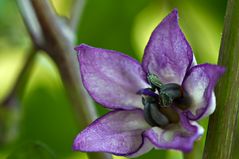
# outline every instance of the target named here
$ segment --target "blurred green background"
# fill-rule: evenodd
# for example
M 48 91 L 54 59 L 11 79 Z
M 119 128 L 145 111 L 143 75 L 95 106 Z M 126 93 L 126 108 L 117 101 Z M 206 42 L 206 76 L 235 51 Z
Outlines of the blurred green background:
M 123 52 L 141 61 L 144 48 L 148 40 L 151 33 L 157 24 L 174 8 L 179 8 L 180 24 L 195 53 L 198 63 L 216 63 L 219 51 L 221 34 L 223 29 L 223 21 L 226 5 L 226 0 L 137 0 L 85 0 L 85 4 L 79 27 L 77 30 L 77 44 L 84 43 L 98 47 L 116 50 Z M 4 159 L 11 154 L 9 158 L 14 158 L 14 153 L 20 153 L 25 150 L 33 151 L 42 154 L 43 158 L 72 159 L 86 159 L 86 154 L 79 152 L 73 152 L 71 148 L 73 140 L 79 131 L 78 127 L 73 118 L 71 107 L 61 80 L 56 66 L 50 58 L 43 52 L 38 54 L 25 88 L 21 92 L 20 97 L 20 104 L 15 111 L 15 116 L 13 121 L 9 121 L 12 130 L 9 133 L 9 143 L 0 145 L 0 159 Z M 15 1 L 11 0 L 0 0 L 0 101 L 4 98 L 11 89 L 19 73 L 26 58 L 27 52 L 31 45 L 31 41 L 20 15 Z M 178 159 L 182 158 L 182 154 L 177 151 L 171 151 L 154 150 L 138 158 L 143 159 L 155 158 L 162 159 Z M 74 0 L 53 0 L 52 2 L 58 14 L 68 17 Z M 206 132 L 200 141 L 200 148 L 198 152 L 198 158 L 201 158 Z M 104 114 L 106 110 L 97 105 L 99 114 Z M 207 124 L 207 119 L 201 121 L 206 130 Z M 235 159 L 238 157 L 237 151 L 233 151 Z M 0 112 L 0 118 L 5 116 L 4 112 Z M 18 123 L 12 126 L 11 123 Z M 119 159 L 124 157 L 114 157 Z

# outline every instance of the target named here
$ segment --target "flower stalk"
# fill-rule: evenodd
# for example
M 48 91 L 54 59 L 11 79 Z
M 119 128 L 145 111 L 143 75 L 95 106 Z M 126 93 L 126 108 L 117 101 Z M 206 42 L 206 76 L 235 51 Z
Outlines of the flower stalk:
M 227 8 L 225 17 L 224 28 L 220 50 L 218 64 L 225 66 L 227 70 L 225 74 L 219 83 L 216 89 L 217 101 L 217 108 L 214 114 L 210 118 L 208 127 L 208 131 L 204 153 L 204 159 L 223 159 L 227 158 L 228 159 L 232 158 L 232 147 L 235 136 L 236 124 L 238 111 L 239 101 L 239 38 L 239 0 L 228 0 Z
M 70 26 L 63 21 L 56 13 L 48 0 L 19 0 L 19 4 L 29 4 L 27 5 L 19 5 L 19 8 L 23 10 L 27 10 L 32 12 L 35 18 L 34 19 L 29 17 L 28 14 L 22 14 L 26 24 L 28 30 L 34 43 L 39 49 L 43 50 L 51 57 L 58 67 L 61 76 L 68 95 L 71 102 L 72 108 L 75 113 L 75 118 L 78 123 L 80 128 L 86 127 L 89 123 L 97 117 L 96 111 L 92 101 L 88 96 L 85 91 L 80 82 L 80 78 L 79 69 L 76 60 L 73 53 L 72 54 L 74 43 L 74 33 L 76 26 L 78 22 L 79 14 L 71 18 Z M 102 154 L 97 153 L 93 154 L 88 154 L 89 159 L 107 159 L 112 157 L 108 155 L 101 153 Z M 36 33 L 32 26 L 36 26 L 37 23 L 38 29 L 37 35 L 41 35 L 36 37 L 34 33 Z M 79 9 L 78 7 L 83 3 L 78 2 L 74 10 Z M 79 12 L 72 11 L 75 13 L 73 14 L 78 14 Z M 44 41 L 39 43 L 39 39 Z

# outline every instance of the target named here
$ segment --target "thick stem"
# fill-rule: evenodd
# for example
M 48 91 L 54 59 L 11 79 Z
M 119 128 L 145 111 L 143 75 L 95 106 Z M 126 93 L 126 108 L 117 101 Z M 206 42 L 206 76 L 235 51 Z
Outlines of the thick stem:
M 16 0 L 18 7 L 21 14 L 26 27 L 28 32 L 31 37 L 32 40 L 36 46 L 37 47 L 42 48 L 44 44 L 44 39 L 41 28 L 38 21 L 37 20 L 36 15 L 29 0 Z
M 76 116 L 78 122 L 81 126 L 81 128 L 85 127 L 95 119 L 97 118 L 93 103 L 83 88 L 80 77 L 79 70 L 77 63 L 77 59 L 73 53 L 74 52 L 73 48 L 73 44 L 68 40 L 68 37 L 64 34 L 64 30 L 68 29 L 65 24 L 61 23 L 48 1 L 44 0 L 31 0 L 32 4 L 37 16 L 39 22 L 42 28 L 44 36 L 47 42 L 46 51 L 52 58 L 56 63 L 58 67 L 64 84 L 72 103 L 73 108 L 75 113 L 77 113 Z
M 204 159 L 228 159 L 232 158 L 231 149 L 233 144 L 237 118 L 239 102 L 239 0 L 228 0 L 224 26 L 224 30 L 222 38 L 218 64 L 226 67 L 226 73 L 220 81 L 216 89 L 217 103 L 217 107 L 215 113 L 209 118 L 208 132 L 204 152 Z
M 75 114 L 75 117 L 81 129 L 85 127 L 90 124 L 93 120 L 97 118 L 96 111 L 92 101 L 88 95 L 85 91 L 81 82 L 79 70 L 77 62 L 76 54 L 74 54 L 72 36 L 68 36 L 71 29 L 59 19 L 49 2 L 46 0 L 31 0 L 32 5 L 35 12 L 38 20 L 41 27 L 46 41 L 45 44 L 47 44 L 45 51 L 50 55 L 57 65 L 67 92 L 72 104 L 73 109 Z M 106 154 L 95 154 L 88 154 L 89 158 L 93 159 L 97 158 L 98 159 L 103 159 L 112 158 Z

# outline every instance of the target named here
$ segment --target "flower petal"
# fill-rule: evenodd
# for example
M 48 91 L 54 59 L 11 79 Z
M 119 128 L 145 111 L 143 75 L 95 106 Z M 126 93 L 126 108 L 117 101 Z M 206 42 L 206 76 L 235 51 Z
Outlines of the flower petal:
M 187 74 L 183 83 L 183 87 L 187 93 L 188 93 L 192 100 L 192 104 L 187 113 L 188 118 L 192 120 L 198 120 L 203 117 L 209 115 L 214 111 L 216 104 L 214 90 L 216 83 L 225 70 L 224 68 L 216 65 L 208 64 L 201 64 L 203 65 L 198 65 L 191 68 Z
M 186 152 L 188 152 L 192 150 L 194 142 L 197 139 L 203 134 L 203 128 L 195 122 L 190 122 L 185 115 L 186 114 L 181 113 L 180 116 L 180 123 L 178 124 L 172 124 L 167 127 L 164 129 L 162 129 L 158 127 L 154 127 L 151 129 L 147 130 L 144 134 L 157 148 L 164 149 L 173 149 L 180 150 Z
M 114 51 L 97 48 L 91 47 L 83 44 L 75 48 L 78 52 L 78 56 L 83 83 L 85 87 L 91 96 L 96 101 L 108 108 L 117 109 L 115 108 L 128 109 L 135 109 L 135 107 L 139 107 L 143 108 L 141 96 L 136 93 L 141 89 L 148 87 L 148 84 L 145 82 L 146 76 L 141 66 L 137 61 L 130 57 L 121 53 Z
M 178 24 L 178 14 L 176 8 L 159 24 L 153 32 L 147 45 L 145 49 L 145 53 L 143 59 L 142 65 L 145 72 L 149 72 L 158 75 L 162 83 L 176 83 L 181 84 L 187 70 L 191 65 L 193 59 L 193 55 L 192 50 L 190 46 L 180 28 Z
M 104 152 L 111 153 L 117 155 L 131 155 L 137 153 L 144 145 L 143 131 L 151 127 L 145 122 L 142 110 L 138 109 L 136 110 L 119 110 L 110 112 L 102 117 L 93 122 L 93 123 L 79 134 L 76 138 L 74 142 L 73 149 L 82 151 L 91 152 Z
M 130 158 L 134 158 L 142 155 L 148 152 L 153 148 L 154 148 L 154 146 L 151 142 L 151 141 L 146 138 L 144 138 L 144 143 L 142 147 L 136 152 L 126 156 L 126 157 Z

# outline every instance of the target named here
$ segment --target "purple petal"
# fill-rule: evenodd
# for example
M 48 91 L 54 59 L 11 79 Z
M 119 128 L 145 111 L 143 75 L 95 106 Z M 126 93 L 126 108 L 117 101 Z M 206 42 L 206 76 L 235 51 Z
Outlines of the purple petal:
M 153 32 L 147 45 L 145 51 L 142 64 L 145 72 L 149 72 L 158 75 L 162 83 L 176 83 L 181 84 L 187 70 L 191 65 L 193 59 L 193 55 L 192 50 L 190 46 L 180 28 L 178 24 L 178 15 L 177 10 L 173 10 L 156 28 Z
M 144 143 L 143 132 L 150 127 L 145 121 L 144 119 L 142 110 L 124 110 L 112 111 L 93 122 L 93 123 L 79 134 L 76 138 L 74 142 L 73 149 L 88 152 L 104 152 L 111 153 L 117 155 L 125 155 L 123 156 L 137 154 L 138 151 L 142 151 L 141 148 L 144 147 Z M 145 149 L 146 152 L 149 149 Z
M 91 47 L 83 44 L 76 48 L 78 52 L 78 56 L 83 83 L 85 87 L 93 99 L 106 107 L 114 109 L 118 108 L 125 109 L 136 109 L 134 107 L 143 108 L 141 96 L 137 94 L 138 90 L 144 88 L 149 87 L 145 81 L 146 77 L 144 70 L 143 72 L 141 65 L 137 61 L 130 57 L 121 53 L 114 51 L 97 48 Z
M 157 148 L 164 149 L 173 149 L 180 150 L 186 152 L 188 152 L 192 150 L 194 142 L 197 139 L 203 134 L 203 128 L 195 122 L 190 122 L 185 115 L 181 113 L 180 116 L 180 123 L 178 124 L 172 124 L 167 127 L 164 129 L 162 129 L 158 127 L 154 127 L 151 129 L 147 130 L 144 134 Z
M 126 157 L 130 158 L 134 158 L 142 155 L 150 151 L 154 146 L 151 142 L 151 141 L 146 138 L 144 138 L 144 143 L 142 147 L 136 152 L 126 156 Z
M 203 65 L 198 65 L 191 68 L 187 74 L 185 79 L 183 83 L 183 87 L 188 93 L 192 100 L 192 104 L 187 113 L 189 119 L 193 120 L 197 120 L 205 116 L 207 116 L 211 114 L 214 110 L 216 105 L 214 92 L 214 88 L 218 80 L 225 70 L 224 68 L 216 65 L 208 64 L 201 64 Z

